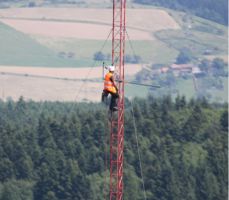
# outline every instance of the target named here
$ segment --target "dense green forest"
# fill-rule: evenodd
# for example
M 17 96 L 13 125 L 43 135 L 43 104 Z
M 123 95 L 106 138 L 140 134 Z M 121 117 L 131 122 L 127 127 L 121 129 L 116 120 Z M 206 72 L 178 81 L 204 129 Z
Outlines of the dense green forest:
M 177 10 L 179 10 L 192 13 L 203 18 L 212 20 L 213 21 L 226 25 L 228 25 L 228 1 L 226 0 L 216 0 L 218 1 L 212 0 L 134 0 L 135 4 L 136 3 L 151 5 L 160 6 Z
M 107 193 L 108 181 L 105 177 L 109 174 L 105 166 L 105 158 L 109 156 L 108 147 L 109 134 L 106 108 L 102 104 L 82 103 L 76 103 L 26 102 L 21 98 L 16 102 L 10 101 L 4 102 L 0 101 L 0 200 L 99 200 L 104 199 L 104 191 Z M 227 200 L 228 178 L 227 164 L 228 152 L 227 134 L 228 128 L 228 114 L 227 105 L 210 104 L 204 99 L 186 101 L 185 97 L 177 97 L 173 102 L 169 96 L 159 99 L 150 96 L 146 99 L 133 99 L 132 104 L 126 99 L 125 132 L 125 173 L 124 178 L 125 186 L 124 199 L 131 200 L 144 200 L 133 120 L 133 115 L 136 122 L 140 152 L 142 160 L 143 176 L 147 199 L 152 200 Z M 107 181 L 104 188 L 104 178 Z M 131 112 L 131 105 L 133 105 L 133 112 Z

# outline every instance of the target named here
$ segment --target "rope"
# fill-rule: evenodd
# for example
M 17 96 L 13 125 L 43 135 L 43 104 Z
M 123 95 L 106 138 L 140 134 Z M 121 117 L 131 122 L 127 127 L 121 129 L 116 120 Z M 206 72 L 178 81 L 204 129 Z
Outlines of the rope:
M 132 50 L 135 57 L 137 57 L 137 55 L 134 49 L 133 45 L 131 41 L 128 33 L 126 29 L 126 33 L 128 41 L 130 45 L 130 47 Z M 142 68 L 143 68 L 143 64 L 144 63 L 140 62 Z
M 79 96 L 80 92 L 82 91 L 83 85 L 85 85 L 88 80 L 88 78 L 92 70 L 95 66 L 97 62 L 96 59 L 93 64 L 89 70 L 88 71 L 88 72 L 83 80 L 83 81 L 79 89 L 77 94 L 76 95 L 74 102 L 76 101 Z M 112 32 L 112 29 L 111 29 L 107 37 L 100 50 L 98 50 L 102 52 Z
M 133 105 L 132 101 L 130 101 L 131 105 L 131 111 L 133 119 L 133 122 L 135 135 L 137 147 L 138 155 L 140 170 L 141 175 L 142 185 L 144 193 L 144 198 L 145 200 L 147 199 L 146 196 L 145 186 L 144 182 L 143 173 L 141 159 L 141 157 L 139 148 L 138 137 L 136 123 L 136 121 L 134 115 Z
M 131 41 L 128 33 L 126 29 L 126 34 L 129 42 L 130 44 L 130 46 L 134 54 L 134 56 L 137 56 L 133 47 L 133 45 Z

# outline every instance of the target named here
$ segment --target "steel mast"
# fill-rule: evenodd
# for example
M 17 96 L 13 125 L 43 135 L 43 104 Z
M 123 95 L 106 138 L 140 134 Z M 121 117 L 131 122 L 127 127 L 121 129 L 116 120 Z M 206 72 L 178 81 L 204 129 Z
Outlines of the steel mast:
M 125 49 L 126 17 L 126 0 L 113 0 L 113 17 L 112 40 L 112 63 L 116 68 L 116 79 L 119 80 L 117 84 L 119 90 L 118 109 L 117 118 L 113 117 L 111 121 L 110 130 L 110 200 L 123 200 L 123 161 L 124 155 L 123 157 L 124 141 L 124 57 Z

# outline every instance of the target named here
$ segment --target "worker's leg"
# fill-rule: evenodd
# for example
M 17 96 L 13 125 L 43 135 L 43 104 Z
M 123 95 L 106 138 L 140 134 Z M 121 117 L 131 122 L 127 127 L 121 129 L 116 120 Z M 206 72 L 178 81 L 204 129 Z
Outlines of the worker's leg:
M 110 110 L 112 110 L 113 112 L 114 108 L 117 109 L 117 101 L 119 97 L 118 93 L 111 93 L 111 97 Z
M 101 99 L 103 103 L 107 104 L 107 98 L 109 93 L 105 90 L 104 89 L 102 95 Z

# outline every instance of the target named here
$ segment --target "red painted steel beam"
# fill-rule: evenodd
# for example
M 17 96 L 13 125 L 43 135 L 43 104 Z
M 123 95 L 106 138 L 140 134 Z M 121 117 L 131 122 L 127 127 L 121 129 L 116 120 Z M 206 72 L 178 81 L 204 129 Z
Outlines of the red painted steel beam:
M 114 66 L 115 64 L 117 79 L 120 81 L 117 83 L 119 93 L 117 117 L 113 117 L 111 122 L 110 129 L 110 200 L 123 200 L 123 162 L 124 156 L 123 152 L 124 148 L 124 84 L 125 80 L 124 69 L 125 40 L 126 26 L 126 0 L 113 0 L 113 17 L 112 40 L 112 62 Z

